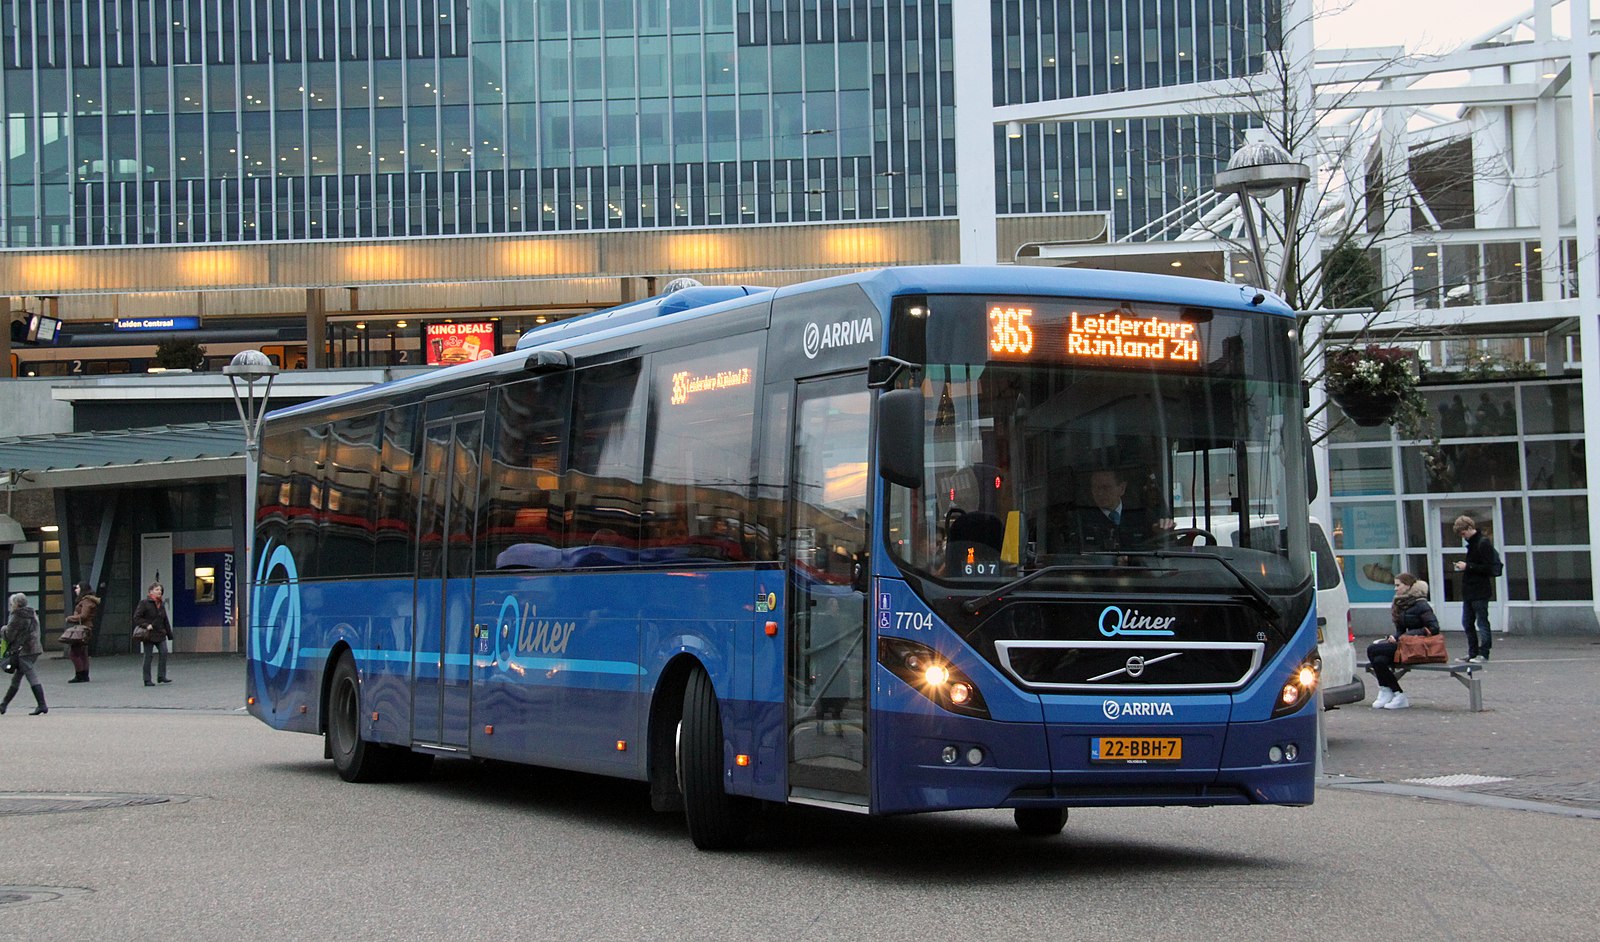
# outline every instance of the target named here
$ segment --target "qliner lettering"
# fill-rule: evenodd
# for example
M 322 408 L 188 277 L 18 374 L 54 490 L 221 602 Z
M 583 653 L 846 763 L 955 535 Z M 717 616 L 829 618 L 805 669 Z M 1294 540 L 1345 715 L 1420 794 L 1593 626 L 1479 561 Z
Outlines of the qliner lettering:
M 1086 356 L 1199 363 L 1199 343 L 1192 338 L 1197 326 L 1190 323 L 1165 321 L 1155 317 L 1137 318 L 1115 314 L 1108 316 L 1084 316 L 1075 312 L 1070 315 L 1070 324 L 1066 347 L 1069 354 Z

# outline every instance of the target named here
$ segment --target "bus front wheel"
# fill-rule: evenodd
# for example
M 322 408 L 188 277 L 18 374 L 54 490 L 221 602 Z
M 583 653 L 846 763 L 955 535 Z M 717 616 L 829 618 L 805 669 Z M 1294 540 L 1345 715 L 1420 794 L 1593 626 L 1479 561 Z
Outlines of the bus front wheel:
M 433 757 L 402 748 L 387 746 L 366 740 L 361 735 L 361 713 L 359 676 L 352 656 L 347 652 L 341 656 L 334 669 L 329 690 L 326 732 L 329 753 L 341 778 L 348 782 L 371 782 L 404 777 L 416 777 L 426 773 Z
M 1064 827 L 1068 817 L 1068 811 L 1064 808 L 1016 808 L 1014 812 L 1014 820 L 1019 831 L 1025 835 L 1039 837 L 1048 837 L 1060 834 Z
M 744 801 L 726 794 L 723 783 L 723 735 L 717 699 L 709 677 L 702 668 L 695 668 L 688 677 L 677 739 L 678 775 L 691 841 L 704 851 L 739 847 L 745 838 Z

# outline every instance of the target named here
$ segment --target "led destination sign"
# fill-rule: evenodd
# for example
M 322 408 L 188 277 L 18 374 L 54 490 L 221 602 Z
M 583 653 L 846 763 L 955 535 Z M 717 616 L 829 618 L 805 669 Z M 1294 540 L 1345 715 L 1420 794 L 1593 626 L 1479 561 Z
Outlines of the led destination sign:
M 1143 314 L 1117 310 L 1100 313 L 1085 313 L 1075 310 L 1040 310 L 1025 304 L 992 303 L 988 307 L 988 347 L 992 359 L 1027 359 L 1116 361 L 1196 365 L 1202 362 L 1197 323 L 1175 317 Z

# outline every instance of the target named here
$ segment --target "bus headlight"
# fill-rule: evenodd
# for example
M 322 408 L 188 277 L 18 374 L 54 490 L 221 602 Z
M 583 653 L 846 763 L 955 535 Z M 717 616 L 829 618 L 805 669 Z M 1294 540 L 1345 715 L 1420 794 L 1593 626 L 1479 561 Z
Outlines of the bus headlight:
M 1321 660 L 1314 649 L 1303 658 L 1279 691 L 1271 715 L 1275 718 L 1293 713 L 1303 708 L 1307 700 L 1313 697 L 1320 679 Z
M 945 710 L 964 715 L 988 718 L 989 712 L 980 691 L 970 678 L 927 645 L 902 639 L 880 638 L 878 644 L 878 662 L 912 688 Z

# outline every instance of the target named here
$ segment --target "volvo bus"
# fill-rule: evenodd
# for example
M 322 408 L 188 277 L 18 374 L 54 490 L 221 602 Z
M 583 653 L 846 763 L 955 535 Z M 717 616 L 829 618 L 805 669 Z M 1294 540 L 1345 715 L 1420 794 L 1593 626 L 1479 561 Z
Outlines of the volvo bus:
M 696 287 L 527 332 L 512 352 L 269 414 L 256 484 L 247 692 L 250 712 L 274 728 L 319 735 L 339 775 L 354 782 L 420 774 L 439 755 L 501 760 L 646 781 L 654 808 L 684 813 L 690 838 L 702 849 L 739 845 L 763 802 L 877 815 L 957 809 L 1008 809 L 1026 834 L 1058 834 L 1071 807 L 1311 804 L 1319 669 L 1296 322 L 1279 300 L 1249 288 L 1168 277 L 1013 267 L 889 268 L 776 289 Z

